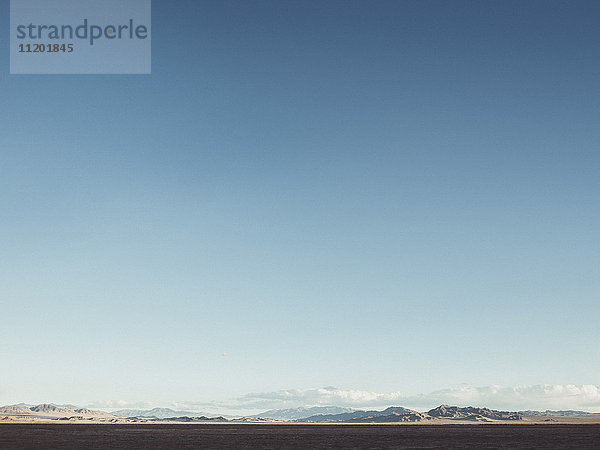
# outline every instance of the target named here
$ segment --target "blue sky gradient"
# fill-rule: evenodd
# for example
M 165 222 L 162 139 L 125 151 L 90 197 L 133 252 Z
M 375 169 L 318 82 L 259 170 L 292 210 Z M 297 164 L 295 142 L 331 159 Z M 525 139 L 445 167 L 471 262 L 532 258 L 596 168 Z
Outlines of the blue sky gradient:
M 179 1 L 153 0 L 151 76 L 9 76 L 7 38 L 0 45 L 0 235 L 1 362 L 0 403 L 48 401 L 82 403 L 98 400 L 151 401 L 225 399 L 253 392 L 326 386 L 410 395 L 460 385 L 599 384 L 600 195 L 600 3 L 552 1 Z M 8 0 L 0 3 L 0 33 L 8 38 Z

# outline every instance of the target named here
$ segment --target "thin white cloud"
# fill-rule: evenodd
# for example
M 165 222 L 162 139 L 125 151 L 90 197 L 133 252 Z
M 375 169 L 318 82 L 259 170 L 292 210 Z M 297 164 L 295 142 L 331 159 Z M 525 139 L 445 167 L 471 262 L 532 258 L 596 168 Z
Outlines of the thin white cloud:
M 511 387 L 491 386 L 482 387 L 464 386 L 456 388 L 436 391 L 426 395 L 407 397 L 407 402 L 415 404 L 432 405 L 439 403 L 449 403 L 464 406 L 470 405 L 515 410 L 534 409 L 539 410 L 554 409 L 568 409 L 590 411 L 600 411 L 600 387 L 595 385 L 547 385 L 528 385 Z
M 358 408 L 377 408 L 391 406 L 405 406 L 420 410 L 427 410 L 445 403 L 460 406 L 473 406 L 512 410 L 534 409 L 539 410 L 554 409 L 569 409 L 595 412 L 600 410 L 600 387 L 595 385 L 535 385 L 510 387 L 492 386 L 478 387 L 465 385 L 459 387 L 435 391 L 427 394 L 411 395 L 404 395 L 399 392 L 381 393 L 369 391 L 340 389 L 332 387 L 284 390 L 264 393 L 251 393 L 226 403 L 212 405 L 232 409 L 275 409 L 305 406 L 340 406 Z
M 369 391 L 355 390 L 348 390 L 338 389 L 334 387 L 325 387 L 323 388 L 317 388 L 286 390 L 263 393 L 251 393 L 237 399 L 237 404 L 255 408 L 271 408 L 275 405 L 278 407 L 319 406 L 327 406 L 331 405 L 351 407 L 374 406 L 389 404 L 399 401 L 403 398 L 399 392 L 385 393 L 378 393 Z
M 111 411 L 121 409 L 150 409 L 154 407 L 154 404 L 151 402 L 131 402 L 123 400 L 102 400 L 98 401 L 94 401 L 85 405 L 87 408 L 94 409 L 107 410 Z
M 121 401 L 95 402 L 87 406 L 108 410 L 124 408 L 148 409 L 159 406 L 180 410 L 201 411 L 217 414 L 249 414 L 271 409 L 276 409 L 317 406 L 337 406 L 361 409 L 367 408 L 374 409 L 392 406 L 402 406 L 424 411 L 442 404 L 449 404 L 459 406 L 473 406 L 515 411 L 520 410 L 579 410 L 593 412 L 600 412 L 600 386 L 592 385 L 529 385 L 509 387 L 495 386 L 478 387 L 467 385 L 435 391 L 427 394 L 404 395 L 399 392 L 379 393 L 370 391 L 341 389 L 333 387 L 282 390 L 273 392 L 251 393 L 226 401 L 199 402 L 189 401 L 174 402 L 167 404 L 153 404 L 149 402 L 132 403 Z

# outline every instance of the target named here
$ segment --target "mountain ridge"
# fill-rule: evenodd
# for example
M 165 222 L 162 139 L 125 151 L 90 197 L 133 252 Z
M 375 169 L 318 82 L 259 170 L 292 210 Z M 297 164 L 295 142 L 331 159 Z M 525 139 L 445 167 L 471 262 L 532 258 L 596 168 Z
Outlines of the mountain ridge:
M 424 413 L 401 407 L 390 407 L 381 411 L 373 410 L 367 411 L 359 410 L 349 413 L 330 415 L 318 415 L 296 420 L 296 422 L 323 423 L 382 423 L 405 422 L 419 422 L 439 419 L 444 420 L 492 421 L 509 421 L 522 420 L 523 416 L 517 412 L 501 411 L 485 408 L 463 407 L 445 405 L 441 405 Z
M 303 407 L 283 409 L 277 409 L 269 410 L 259 414 L 248 416 L 248 418 L 264 418 L 280 420 L 297 420 L 321 414 L 338 414 L 349 413 L 355 411 L 353 408 L 333 406 L 312 406 L 310 407 Z
M 45 403 L 33 406 L 27 406 L 22 404 L 14 405 L 9 405 L 0 407 L 0 415 L 9 416 L 36 417 L 42 418 L 47 417 L 51 418 L 64 417 L 100 418 L 114 418 L 115 416 L 109 413 L 102 411 L 91 410 L 84 408 L 72 408 L 62 407 L 49 403 Z
M 600 420 L 600 413 L 568 410 L 550 410 L 542 411 L 526 410 L 517 412 L 496 410 L 488 408 L 448 406 L 444 404 L 425 412 L 421 412 L 398 406 L 389 407 L 382 410 L 362 410 L 333 406 L 316 406 L 271 410 L 252 416 L 212 416 L 204 413 L 174 410 L 169 408 L 155 408 L 147 410 L 124 409 L 111 413 L 84 408 L 60 406 L 50 403 L 45 403 L 33 406 L 21 403 L 0 407 L 0 420 L 96 420 L 102 422 L 117 422 L 129 423 L 161 421 L 184 422 L 231 422 L 236 423 L 249 422 L 338 423 L 411 423 L 428 422 L 432 423 L 473 422 L 505 422 L 532 421 L 555 422 L 578 417 L 582 420 Z
M 412 414 L 418 412 L 402 407 L 389 407 L 382 411 L 372 410 L 356 410 L 346 413 L 339 414 L 317 415 L 301 418 L 304 420 L 314 422 L 329 422 L 350 421 L 354 421 L 369 417 L 377 417 L 396 414 Z
M 161 408 L 159 407 L 145 410 L 141 409 L 121 409 L 110 413 L 118 417 L 132 417 L 149 418 L 164 419 L 176 417 L 182 417 L 186 416 L 189 417 L 206 416 L 207 414 L 202 412 L 180 411 L 169 408 Z

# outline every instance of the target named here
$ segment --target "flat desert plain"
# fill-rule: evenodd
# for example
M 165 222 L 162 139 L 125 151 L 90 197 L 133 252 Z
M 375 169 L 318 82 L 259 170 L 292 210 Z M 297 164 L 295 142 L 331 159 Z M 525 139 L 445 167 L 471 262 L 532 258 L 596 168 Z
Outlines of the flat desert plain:
M 424 448 L 498 448 L 589 449 L 600 448 L 600 424 L 555 423 L 551 424 L 510 424 L 386 425 L 370 425 L 246 424 L 89 424 L 9 423 L 0 423 L 0 449 L 159 449 L 221 448 L 310 449 L 328 448 L 385 449 Z

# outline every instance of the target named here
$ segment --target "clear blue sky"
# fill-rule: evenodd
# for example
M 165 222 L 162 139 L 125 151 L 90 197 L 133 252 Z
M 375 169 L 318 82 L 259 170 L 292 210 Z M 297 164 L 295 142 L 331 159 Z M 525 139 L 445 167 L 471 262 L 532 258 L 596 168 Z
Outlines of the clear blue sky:
M 326 386 L 381 392 L 421 393 L 466 383 L 505 386 L 550 383 L 600 384 L 600 314 L 600 3 L 580 1 L 178 1 L 154 0 L 152 21 L 153 73 L 149 76 L 9 76 L 7 39 L 0 40 L 0 331 L 0 403 L 53 401 L 77 403 L 121 399 L 125 401 L 218 400 L 253 392 Z M 7 38 L 9 1 L 0 2 L 0 33 Z

